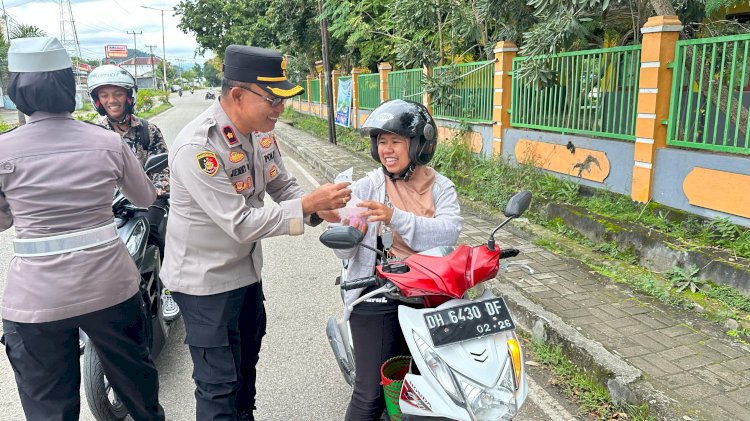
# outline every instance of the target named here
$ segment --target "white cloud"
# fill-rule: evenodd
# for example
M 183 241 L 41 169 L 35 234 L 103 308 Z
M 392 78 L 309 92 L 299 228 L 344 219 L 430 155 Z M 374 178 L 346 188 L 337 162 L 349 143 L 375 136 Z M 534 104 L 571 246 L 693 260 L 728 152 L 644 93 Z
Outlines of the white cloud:
M 137 48 L 142 51 L 150 51 L 145 45 L 154 45 L 154 55 L 162 56 L 162 31 L 161 12 L 139 6 L 148 6 L 163 9 L 172 9 L 179 1 L 157 0 L 70 0 L 82 57 L 99 59 L 104 57 L 104 46 L 110 44 L 124 44 L 133 49 L 133 36 L 126 32 L 143 32 L 136 35 Z M 59 0 L 5 0 L 7 16 L 19 23 L 34 25 L 41 28 L 50 35 L 61 37 Z M 193 57 L 197 44 L 192 33 L 186 35 L 176 27 L 180 19 L 171 10 L 164 12 L 164 32 L 167 59 L 174 64 L 179 58 L 185 63 L 206 61 L 203 57 Z M 209 51 L 206 55 L 209 59 L 213 54 Z

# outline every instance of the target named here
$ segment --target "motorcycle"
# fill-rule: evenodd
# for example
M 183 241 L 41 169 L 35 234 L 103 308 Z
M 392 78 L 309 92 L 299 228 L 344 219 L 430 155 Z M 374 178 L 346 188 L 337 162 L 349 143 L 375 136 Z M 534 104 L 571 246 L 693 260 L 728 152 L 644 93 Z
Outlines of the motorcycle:
M 215 93 L 212 91 L 210 90 L 206 92 L 205 97 L 206 100 L 211 100 L 215 99 Z
M 415 254 L 403 260 L 388 260 L 381 251 L 360 243 L 365 235 L 354 227 L 342 226 L 330 228 L 320 236 L 320 241 L 331 249 L 348 249 L 359 246 L 374 250 L 385 264 L 377 265 L 373 276 L 347 281 L 345 267 L 339 279 L 342 291 L 377 286 L 375 290 L 361 296 L 349 306 L 349 310 L 361 302 L 380 294 L 399 301 L 423 304 L 422 309 L 403 305 L 398 308 L 399 323 L 411 353 L 411 363 L 402 383 L 398 404 L 404 420 L 463 420 L 467 421 L 508 420 L 517 415 L 528 394 L 523 353 L 512 316 L 502 297 L 495 297 L 488 288 L 478 298 L 469 298 L 468 290 L 495 277 L 499 269 L 518 264 L 533 273 L 530 267 L 517 263 L 500 264 L 501 259 L 517 256 L 520 252 L 513 248 L 502 250 L 495 245 L 495 233 L 510 221 L 520 216 L 530 205 L 531 193 L 524 190 L 510 199 L 504 212 L 506 218 L 490 235 L 486 244 L 475 246 L 440 247 Z M 333 316 L 327 324 L 327 336 L 345 380 L 352 386 L 355 377 L 353 348 L 348 323 L 337 321 Z
M 182 92 L 181 88 L 179 91 L 178 89 L 178 96 L 181 97 L 182 97 L 183 92 Z
M 125 244 L 141 275 L 140 291 L 143 297 L 142 304 L 148 320 L 145 327 L 152 359 L 156 359 L 163 348 L 174 320 L 168 322 L 164 318 L 161 306 L 162 285 L 159 276 L 162 257 L 157 246 L 148 242 L 150 226 L 145 216 L 140 215 L 148 209 L 134 207 L 122 193 L 117 191 L 113 199 L 112 206 L 119 237 Z M 128 414 L 127 408 L 114 391 L 106 376 L 95 347 L 86 342 L 83 347 L 83 377 L 84 389 L 88 405 L 95 419 L 99 421 L 113 421 L 124 420 Z M 168 155 L 165 153 L 149 157 L 144 167 L 147 174 L 157 173 L 167 167 Z M 165 217 L 159 229 L 165 230 L 169 208 L 168 199 L 164 209 Z

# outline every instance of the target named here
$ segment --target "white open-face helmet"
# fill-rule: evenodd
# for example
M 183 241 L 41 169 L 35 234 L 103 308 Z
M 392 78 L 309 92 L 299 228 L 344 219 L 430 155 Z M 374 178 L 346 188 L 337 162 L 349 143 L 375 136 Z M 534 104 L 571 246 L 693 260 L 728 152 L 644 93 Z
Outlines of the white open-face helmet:
M 99 114 L 103 116 L 107 113 L 99 100 L 96 91 L 97 88 L 108 85 L 121 87 L 127 90 L 128 101 L 125 107 L 125 115 L 133 114 L 137 98 L 137 89 L 134 77 L 126 70 L 120 67 L 113 65 L 104 65 L 95 68 L 89 75 L 87 80 L 88 86 L 88 92 L 93 105 Z

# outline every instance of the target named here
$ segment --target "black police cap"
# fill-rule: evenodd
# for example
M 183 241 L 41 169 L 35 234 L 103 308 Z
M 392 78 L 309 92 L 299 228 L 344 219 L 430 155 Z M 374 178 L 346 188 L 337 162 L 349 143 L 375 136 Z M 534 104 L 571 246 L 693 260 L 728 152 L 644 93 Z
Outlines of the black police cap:
M 269 93 L 277 97 L 288 98 L 298 95 L 304 92 L 303 88 L 288 81 L 285 74 L 286 64 L 279 52 L 265 48 L 236 45 L 231 45 L 226 48 L 223 69 L 225 79 L 256 84 Z

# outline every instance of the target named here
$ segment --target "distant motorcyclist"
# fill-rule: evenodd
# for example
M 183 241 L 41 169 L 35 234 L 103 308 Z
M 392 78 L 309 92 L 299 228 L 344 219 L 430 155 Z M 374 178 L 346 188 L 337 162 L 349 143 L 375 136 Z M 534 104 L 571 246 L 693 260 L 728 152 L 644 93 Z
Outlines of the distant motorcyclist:
M 121 135 L 143 166 L 149 156 L 168 152 L 166 143 L 160 130 L 156 125 L 134 115 L 137 99 L 137 89 L 133 76 L 124 69 L 113 65 L 104 65 L 94 69 L 88 77 L 88 90 L 92 103 L 99 114 L 103 116 L 99 124 Z M 149 240 L 159 247 L 160 255 L 164 256 L 164 223 L 166 195 L 169 191 L 169 168 L 150 176 L 157 191 L 157 199 L 150 208 L 146 216 L 151 226 L 149 233 Z M 163 313 L 166 320 L 173 320 L 179 316 L 179 308 L 172 298 L 170 292 L 165 289 L 161 295 Z

